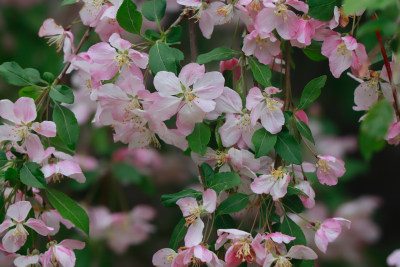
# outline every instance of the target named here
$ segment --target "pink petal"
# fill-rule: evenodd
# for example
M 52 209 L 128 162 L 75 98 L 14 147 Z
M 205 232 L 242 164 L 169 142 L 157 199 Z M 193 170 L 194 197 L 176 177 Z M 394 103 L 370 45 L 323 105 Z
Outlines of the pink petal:
M 214 110 L 216 106 L 216 105 L 215 101 L 206 99 L 201 99 L 203 98 L 195 97 L 197 98 L 193 99 L 192 103 L 196 104 L 202 111 L 206 112 L 210 112 Z
M 44 159 L 45 152 L 42 144 L 39 137 L 34 134 L 30 134 L 26 139 L 24 143 L 26 147 L 27 153 L 30 159 L 34 162 L 41 163 Z
M 211 189 L 207 189 L 203 194 L 203 208 L 210 213 L 213 213 L 216 207 L 217 195 L 215 191 Z
M 3 221 L 0 225 L 0 234 L 4 233 L 2 232 L 4 231 L 11 227 L 11 226 L 16 225 L 9 219 L 7 219 Z
M 31 256 L 20 256 L 14 260 L 14 264 L 18 267 L 24 267 L 33 265 L 34 267 L 39 261 L 39 255 L 35 255 Z
M 46 137 L 55 137 L 56 135 L 56 125 L 54 122 L 50 121 L 44 121 L 42 122 L 36 122 L 32 124 L 32 129 L 36 132 Z
M 197 203 L 196 199 L 189 197 L 187 198 L 183 198 L 179 199 L 176 203 L 180 208 L 182 212 L 184 217 L 186 217 L 192 214 L 194 210 L 194 209 L 198 207 L 198 203 Z
M 15 228 L 7 232 L 5 236 L 3 237 L 2 242 L 3 245 L 5 250 L 12 253 L 17 251 L 25 244 L 27 237 L 28 233 L 27 232 L 24 228 L 20 226 L 19 228 L 17 225 L 18 228 L 19 229 Z M 17 232 L 17 231 L 19 231 L 21 232 Z
M 62 161 L 57 164 L 59 168 L 59 172 L 64 175 L 72 178 L 76 178 L 77 182 L 81 183 L 85 182 L 85 178 L 82 173 L 82 171 L 78 163 L 72 161 L 64 160 L 66 161 Z
M 22 222 L 27 216 L 32 207 L 31 203 L 28 201 L 19 201 L 9 206 L 8 210 L 7 211 L 7 216 L 11 218 L 15 221 L 18 222 Z
M 116 48 L 120 51 L 124 51 L 130 49 L 132 45 L 131 44 L 130 42 L 123 39 L 122 39 L 118 33 L 114 33 L 110 36 L 109 41 L 110 45 Z
M 254 88 L 251 88 L 246 98 L 246 108 L 249 110 L 251 110 L 255 108 L 255 106 L 259 104 L 260 102 L 264 97 L 260 89 L 256 87 L 252 87 Z
M 187 87 L 191 86 L 203 76 L 205 72 L 205 67 L 204 65 L 200 65 L 196 63 L 191 63 L 184 66 L 179 74 L 179 79 L 182 84 L 186 87 Z
M 264 128 L 269 132 L 273 134 L 279 133 L 282 129 L 283 124 L 284 126 L 285 120 L 282 110 L 278 109 L 280 110 L 272 110 L 261 113 L 261 122 Z
M 333 51 L 329 57 L 329 64 L 332 74 L 335 78 L 339 78 L 343 71 L 347 69 L 351 66 L 353 57 L 350 51 L 347 50 L 343 52 L 337 52 Z
M 205 262 L 207 263 L 211 261 L 213 256 L 213 253 L 207 249 L 200 245 L 196 245 L 198 246 L 195 246 L 193 253 L 196 258 L 202 260 L 200 261 Z
M 214 28 L 214 23 L 212 14 L 209 11 L 205 10 L 204 10 L 199 21 L 199 27 L 202 33 L 205 38 L 210 39 Z
M 39 33 L 39 37 L 50 36 L 55 35 L 59 35 L 64 33 L 64 28 L 61 26 L 56 24 L 54 20 L 55 19 L 49 18 L 44 21 L 42 26 L 40 28 Z
M 173 250 L 169 248 L 165 248 L 158 250 L 153 256 L 152 260 L 152 264 L 155 266 L 164 267 L 170 267 L 172 263 L 172 262 L 175 257 L 177 253 Z
M 14 103 L 7 99 L 4 99 L 0 100 L 0 117 L 1 117 L 11 122 L 19 123 L 19 122 L 14 113 Z
M 271 175 L 262 175 L 258 177 L 251 183 L 250 187 L 253 192 L 257 194 L 268 194 L 272 188 L 274 184 L 273 178 L 271 178 Z
M 239 118 L 237 118 L 233 115 L 228 117 L 228 115 L 227 114 L 228 119 L 226 120 L 225 124 L 220 127 L 218 131 L 221 137 L 222 142 L 225 147 L 230 147 L 237 143 L 241 136 L 241 132 L 238 128 L 237 121 L 238 123 Z
M 296 245 L 292 247 L 291 247 L 289 251 L 286 255 L 286 257 L 290 258 L 306 260 L 312 260 L 317 259 L 318 256 L 317 255 L 312 249 L 302 245 Z
M 391 253 L 388 257 L 387 260 L 387 264 L 391 266 L 399 266 L 400 262 L 400 249 L 397 249 Z
M 220 72 L 208 72 L 203 75 L 202 78 L 196 81 L 193 86 L 193 93 L 197 96 L 204 99 L 214 99 L 218 97 L 222 94 L 224 86 L 225 79 L 224 78 Z
M 263 239 L 269 239 L 269 238 L 273 240 L 274 242 L 279 243 L 285 243 L 287 244 L 291 242 L 291 241 L 297 239 L 294 237 L 283 234 L 279 232 L 274 232 L 276 233 L 271 233 L 267 235 L 263 236 Z
M 23 224 L 34 230 L 41 235 L 45 236 L 49 234 L 50 232 L 54 230 L 52 227 L 47 227 L 43 221 L 31 218 L 26 222 Z
M 215 99 L 216 105 L 217 103 L 216 109 L 220 111 L 220 112 L 231 113 L 240 113 L 242 109 L 242 101 L 240 95 L 235 91 L 227 87 L 224 87 L 223 92 L 219 97 Z
M 32 98 L 24 97 L 20 97 L 15 103 L 13 108 L 15 116 L 21 121 L 25 123 L 28 123 L 34 120 L 35 120 L 36 116 L 37 116 L 36 111 L 36 107 L 33 99 Z
M 157 91 L 159 92 L 160 96 L 166 97 L 169 96 L 176 95 L 183 92 L 182 91 L 180 80 L 171 72 L 162 71 L 158 72 L 154 78 L 154 85 Z
M 344 36 L 346 37 L 342 37 L 342 39 L 344 42 L 348 50 L 354 50 L 356 49 L 358 45 L 356 39 L 351 36 Z
M 76 250 L 81 250 L 85 247 L 85 243 L 81 241 L 77 240 L 67 239 L 65 239 L 59 243 L 59 246 L 63 246 L 69 248 L 73 250 L 78 249 Z
M 321 252 L 326 253 L 327 248 L 328 244 L 328 241 L 323 230 L 321 229 L 320 229 L 316 231 L 315 238 L 314 237 L 315 244 Z
M 204 223 L 203 222 L 200 218 L 197 218 L 195 222 L 189 226 L 188 230 L 184 239 L 185 242 L 185 246 L 190 247 L 195 246 L 201 243 L 203 236 Z

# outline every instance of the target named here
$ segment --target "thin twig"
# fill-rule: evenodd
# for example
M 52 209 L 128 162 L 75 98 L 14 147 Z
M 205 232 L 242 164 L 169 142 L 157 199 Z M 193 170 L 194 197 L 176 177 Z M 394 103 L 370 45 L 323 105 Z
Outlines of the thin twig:
M 189 35 L 190 47 L 191 61 L 194 62 L 196 61 L 198 54 L 197 40 L 196 33 L 196 25 L 194 21 L 195 20 L 188 20 L 189 26 Z
M 394 101 L 395 108 L 398 116 L 400 117 L 400 109 L 398 103 L 397 95 L 397 91 L 396 87 L 393 83 L 392 78 L 392 71 L 391 69 L 389 60 L 387 55 L 386 50 L 384 46 L 384 43 L 382 39 L 380 31 L 377 29 L 375 31 L 381 50 L 382 55 L 384 60 L 385 67 L 387 71 L 390 84 L 391 84 Z M 374 20 L 376 20 L 376 16 L 374 13 L 372 16 L 373 21 Z

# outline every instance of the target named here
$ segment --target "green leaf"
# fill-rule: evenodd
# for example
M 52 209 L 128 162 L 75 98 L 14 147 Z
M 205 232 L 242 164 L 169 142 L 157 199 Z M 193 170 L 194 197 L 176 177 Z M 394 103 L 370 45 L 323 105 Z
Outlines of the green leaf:
M 274 135 L 270 133 L 263 128 L 258 129 L 260 130 L 255 131 L 252 137 L 252 143 L 254 144 L 255 150 L 255 157 L 258 158 L 265 155 L 271 151 L 275 145 L 277 140 L 277 135 Z
M 17 170 L 13 168 L 9 167 L 11 168 L 8 168 L 5 172 L 5 179 L 6 181 L 10 181 L 20 177 L 20 176 Z
M 40 165 L 34 162 L 26 162 L 28 163 L 24 163 L 20 171 L 20 178 L 22 183 L 26 185 L 34 187 L 39 189 L 43 189 L 47 187 L 47 184 L 44 175 L 40 169 L 41 169 Z
M 54 82 L 55 78 L 54 74 L 53 74 L 49 72 L 44 72 L 42 76 L 43 77 L 43 81 L 44 80 L 50 84 Z
M 185 218 L 181 218 L 180 220 L 175 227 L 172 233 L 170 240 L 169 247 L 174 250 L 176 251 L 179 247 L 179 243 L 183 240 L 187 232 L 188 228 L 188 227 L 185 226 L 186 222 Z
M 276 151 L 282 158 L 284 160 L 297 165 L 301 165 L 302 163 L 302 158 L 301 149 L 299 144 L 294 137 L 287 132 L 282 132 L 278 133 L 277 141 L 275 145 L 275 149 Z
M 47 197 L 51 204 L 60 214 L 63 218 L 68 220 L 72 222 L 75 226 L 79 228 L 83 231 L 89 236 L 89 218 L 85 210 L 73 200 L 65 194 L 59 191 L 54 189 L 48 188 L 46 191 Z
M 211 180 L 209 184 L 209 188 L 214 190 L 215 191 L 216 191 L 218 195 L 221 191 L 230 189 L 240 184 L 241 184 L 241 180 L 239 176 L 235 173 L 231 172 L 222 172 L 215 174 L 215 176 Z
M 370 159 L 375 151 L 379 151 L 386 145 L 384 140 L 389 128 L 393 118 L 393 112 L 390 103 L 386 100 L 382 100 L 373 105 L 369 110 L 365 118 L 361 123 L 360 130 L 360 149 L 363 155 L 366 159 Z
M 28 87 L 23 87 L 23 88 L 19 90 L 19 97 L 29 97 L 35 99 L 37 98 L 42 91 L 40 88 L 32 86 L 26 86 Z
M 169 32 L 166 34 L 167 42 L 170 43 L 174 43 L 179 42 L 180 39 L 182 34 L 182 27 L 179 25 L 171 28 Z
M 161 201 L 164 206 L 169 207 L 176 206 L 176 202 L 180 199 L 183 198 L 190 197 L 198 199 L 202 196 L 202 193 L 194 190 L 192 189 L 186 189 L 177 193 L 164 195 L 161 196 Z
M 138 11 L 137 10 L 137 6 L 131 1 L 133 0 L 124 0 L 117 12 L 117 20 L 120 26 L 128 32 L 140 35 L 140 32 L 142 24 L 142 19 L 143 21 L 142 14 Z
M 302 121 L 298 120 L 296 120 L 296 124 L 297 128 L 302 136 L 314 144 L 315 144 L 315 142 L 311 131 L 307 124 Z
M 117 179 L 122 180 L 128 181 L 133 184 L 137 185 L 139 184 L 143 181 L 143 177 L 134 167 L 127 163 L 121 162 L 116 164 L 115 164 L 112 169 L 112 173 Z
M 6 163 L 7 165 L 8 160 L 6 155 L 4 151 L 0 150 L 0 167 L 3 167 Z
M 203 64 L 208 63 L 214 61 L 222 61 L 231 59 L 239 53 L 227 47 L 218 47 L 207 53 L 199 55 L 196 61 L 199 64 Z
M 378 0 L 380 1 L 374 0 L 364 0 L 360 1 L 350 0 L 344 0 L 343 5 L 343 12 L 347 14 L 353 14 L 364 9 L 384 9 L 390 6 L 395 4 L 397 0 Z
M 207 146 L 210 140 L 211 134 L 210 128 L 205 124 L 203 123 L 196 123 L 195 127 L 193 131 L 190 135 L 187 136 L 188 143 L 191 150 L 196 153 L 203 155 L 207 152 Z
M 68 87 L 64 85 L 57 85 L 53 87 L 51 87 L 49 94 L 52 99 L 56 101 L 68 104 L 73 104 L 74 102 L 74 95 L 71 89 L 71 88 Z
M 170 49 L 175 58 L 175 61 L 178 66 L 183 59 L 184 59 L 184 55 L 182 51 L 176 48 L 171 48 L 170 46 Z
M 249 199 L 249 195 L 244 194 L 240 193 L 235 193 L 230 196 L 222 202 L 221 203 L 216 210 L 216 215 L 229 214 L 241 211 L 243 209 L 248 205 Z
M 75 4 L 79 2 L 79 0 L 63 0 L 61 4 L 61 6 L 63 6 Z
M 301 195 L 307 197 L 309 196 L 302 191 L 301 190 L 290 185 L 289 185 L 287 189 L 287 193 L 286 196 L 297 195 Z
M 39 82 L 40 78 L 40 74 L 37 70 L 29 68 L 27 69 L 23 69 L 18 63 L 14 62 L 6 62 L 0 65 L 0 74 L 6 82 L 12 85 L 19 86 L 24 86 L 33 85 L 38 82 Z
M 306 56 L 310 59 L 314 61 L 319 61 L 327 59 L 324 55 L 321 54 L 321 52 L 322 42 L 312 41 L 310 46 L 308 46 L 302 50 Z
M 236 227 L 235 223 L 231 216 L 227 214 L 222 215 L 216 216 L 215 223 L 216 230 L 217 229 L 231 229 Z
M 323 88 L 326 82 L 327 77 L 328 76 L 324 75 L 317 78 L 315 78 L 308 83 L 303 90 L 298 108 L 300 110 L 306 109 L 308 107 L 318 98 L 321 93 L 321 88 Z
M 334 7 L 336 6 L 340 6 L 340 1 L 338 0 L 309 0 L 307 3 L 309 7 L 309 10 L 308 15 L 318 20 L 323 21 L 328 21 L 332 19 L 334 14 Z
M 149 39 L 155 41 L 161 38 L 161 34 L 160 34 L 154 30 L 152 29 L 147 29 L 145 32 L 145 36 Z
M 203 175 L 205 179 L 206 185 L 208 187 L 210 181 L 214 176 L 214 171 L 209 164 L 205 163 L 204 162 L 201 166 L 201 170 Z
M 71 110 L 54 102 L 53 116 L 53 120 L 56 124 L 57 133 L 60 137 L 66 144 L 69 148 L 75 150 L 76 144 L 78 140 L 79 136 L 79 128 L 78 123 L 74 114 Z
M 164 16 L 166 8 L 166 0 L 154 0 L 152 1 L 147 1 L 143 3 L 142 8 L 142 13 L 145 18 L 151 21 L 160 21 Z
M 293 195 L 293 194 L 291 195 L 286 195 L 281 201 L 284 205 L 290 208 L 289 211 L 297 213 L 299 213 L 303 212 L 305 208 L 304 207 L 301 200 L 300 199 L 297 195 Z
M 176 63 L 176 59 L 174 53 L 167 44 L 160 42 L 156 42 L 150 50 L 149 53 L 149 66 L 153 74 L 154 75 L 155 75 L 160 71 L 167 71 L 172 72 L 176 74 L 177 70 Z
M 281 230 L 280 228 L 281 233 L 294 237 L 296 237 L 296 239 L 290 242 L 290 244 L 297 245 L 306 245 L 306 239 L 304 234 L 300 227 L 291 219 L 286 215 L 285 215 L 283 221 L 281 225 Z
M 254 79 L 263 86 L 266 87 L 271 86 L 271 81 L 270 83 L 271 75 L 272 75 L 269 66 L 265 65 L 261 63 L 254 57 L 248 57 L 248 62 L 250 66 Z

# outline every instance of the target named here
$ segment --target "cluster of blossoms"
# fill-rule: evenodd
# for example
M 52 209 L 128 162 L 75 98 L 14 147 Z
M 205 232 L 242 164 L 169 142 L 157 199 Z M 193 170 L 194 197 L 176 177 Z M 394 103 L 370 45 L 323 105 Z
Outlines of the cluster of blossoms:
M 7 217 L 0 226 L 0 234 L 4 234 L 0 249 L 19 266 L 38 264 L 45 266 L 75 266 L 74 249 L 83 249 L 84 243 L 74 240 L 50 241 L 44 254 L 35 249 L 26 256 L 20 249 L 26 244 L 28 233 L 24 226 L 29 227 L 40 235 L 50 237 L 58 232 L 61 223 L 70 228 L 74 226 L 60 210 L 50 209 L 40 194 L 47 184 L 66 176 L 82 184 L 86 179 L 76 159 L 52 146 L 48 138 L 59 137 L 71 148 L 75 135 L 71 129 L 78 119 L 68 120 L 68 94 L 57 85 L 66 73 L 75 72 L 75 82 L 89 97 L 95 107 L 94 124 L 112 127 L 114 141 L 127 144 L 129 149 L 142 149 L 152 145 L 157 148 L 166 143 L 189 153 L 199 168 L 203 191 L 187 190 L 162 197 L 171 206 L 178 205 L 184 217 L 177 226 L 179 234 L 172 235 L 177 247 L 161 249 L 153 255 L 154 266 L 238 266 L 245 262 L 259 266 L 291 267 L 291 260 L 315 260 L 318 256 L 307 244 L 303 232 L 291 217 L 301 218 L 308 231 L 314 231 L 314 245 L 323 253 L 327 252 L 328 244 L 336 240 L 344 228 L 350 228 L 351 222 L 346 218 L 339 217 L 311 220 L 305 219 L 300 213 L 315 206 L 314 182 L 333 187 L 345 173 L 345 162 L 336 156 L 315 154 L 309 146 L 313 140 L 305 110 L 311 103 L 300 102 L 297 108 L 291 98 L 289 76 L 285 85 L 273 83 L 267 73 L 273 70 L 273 75 L 290 75 L 290 47 L 307 48 L 313 41 L 322 42 L 321 54 L 328 58 L 332 75 L 337 78 L 348 69 L 360 83 L 355 92 L 355 110 L 369 110 L 383 96 L 397 108 L 396 82 L 390 69 L 396 69 L 396 60 L 379 71 L 372 71 L 365 47 L 352 36 L 354 30 L 345 34 L 335 31 L 344 15 L 337 6 L 330 21 L 320 21 L 310 16 L 308 3 L 297 0 L 210 1 L 192 0 L 176 0 L 184 9 L 177 23 L 185 17 L 197 21 L 204 38 L 211 38 L 214 26 L 240 19 L 244 26 L 242 51 L 229 50 L 230 58 L 210 52 L 213 58 L 201 64 L 193 62 L 180 67 L 181 51 L 171 47 L 168 34 L 176 25 L 164 31 L 159 24 L 164 12 L 145 17 L 157 21 L 160 33 L 157 41 L 141 33 L 137 17 L 142 15 L 129 0 L 85 0 L 79 15 L 82 23 L 88 27 L 87 34 L 93 28 L 102 40 L 83 52 L 79 51 L 87 36 L 76 47 L 70 27 L 64 29 L 52 19 L 45 20 L 38 33 L 64 52 L 65 71 L 47 87 L 36 86 L 42 90 L 37 98 L 21 97 L 14 103 L 8 100 L 0 100 L 0 115 L 5 121 L 0 127 L 0 139 L 6 163 L 1 166 L 8 180 L 2 183 L 7 193 Z M 138 206 L 129 213 L 111 213 L 105 208 L 89 209 L 92 238 L 105 239 L 113 251 L 123 253 L 129 245 L 141 243 L 155 230 L 149 222 L 155 215 L 150 207 Z M 389 144 L 398 144 L 400 140 L 400 124 L 396 116 L 386 138 Z M 251 230 L 243 231 L 231 217 L 241 217 L 244 222 L 253 213 Z M 125 30 L 138 34 L 147 41 L 141 44 L 134 44 L 122 37 L 127 34 Z M 304 143 L 315 158 L 313 162 L 303 161 L 300 143 Z M 206 62 L 220 61 L 220 71 L 206 71 Z M 51 97 L 54 121 L 42 121 L 42 116 L 50 107 Z M 253 74 L 254 86 L 247 91 L 247 66 Z M 24 79 L 30 81 L 34 75 L 29 69 L 22 70 Z M 232 70 L 232 87 L 223 75 Z M 399 256 L 395 253 L 388 262 L 394 265 Z M 149 85 L 150 70 L 153 75 L 154 91 Z M 6 80 L 15 85 L 22 85 L 13 77 Z M 121 150 L 115 159 L 131 154 Z M 218 237 L 215 243 L 210 239 L 214 229 Z M 353 21 L 362 14 L 352 14 Z M 178 246 L 183 239 L 185 246 Z M 21 174 L 13 176 L 13 171 Z

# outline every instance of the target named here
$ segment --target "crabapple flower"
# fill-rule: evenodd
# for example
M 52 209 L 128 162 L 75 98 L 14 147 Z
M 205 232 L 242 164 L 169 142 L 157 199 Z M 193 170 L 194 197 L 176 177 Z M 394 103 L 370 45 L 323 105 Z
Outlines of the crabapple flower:
M 172 267 L 189 266 L 197 266 L 201 265 L 205 263 L 209 267 L 223 267 L 225 266 L 222 260 L 219 259 L 216 254 L 201 245 L 196 245 L 186 249 L 186 248 L 178 250 L 178 254 L 173 261 Z
M 46 226 L 41 220 L 30 218 L 26 221 L 25 220 L 28 214 L 32 207 L 31 203 L 27 201 L 19 201 L 9 206 L 6 214 L 9 218 L 4 221 L 0 226 L 0 234 L 10 227 L 17 226 L 9 231 L 3 236 L 2 242 L 4 249 L 8 252 L 15 252 L 21 248 L 26 242 L 28 233 L 24 226 L 26 226 L 32 229 L 41 235 L 45 236 L 49 234 L 54 229 Z
M 108 80 L 114 77 L 118 72 L 123 73 L 129 73 L 140 78 L 143 77 L 139 68 L 143 69 L 147 67 L 148 61 L 148 55 L 137 51 L 131 48 L 132 46 L 130 42 L 122 39 L 118 33 L 113 33 L 109 39 L 109 43 L 104 42 L 98 43 L 90 47 L 87 53 L 92 61 L 92 65 L 90 71 L 90 73 L 95 80 Z
M 320 251 L 326 253 L 327 247 L 329 242 L 332 242 L 337 239 L 337 238 L 340 234 L 343 226 L 349 229 L 350 229 L 351 222 L 350 221 L 343 218 L 337 218 L 339 217 L 335 218 L 330 218 L 325 220 L 321 223 L 317 222 L 316 228 L 318 229 L 316 232 L 314 240 L 316 245 Z
M 173 250 L 169 248 L 165 248 L 158 250 L 153 256 L 152 260 L 152 264 L 157 267 L 169 267 L 173 266 L 174 259 L 175 259 L 178 254 Z
M 398 145 L 400 142 L 400 122 L 395 122 L 397 123 L 392 124 L 387 135 L 386 140 L 387 140 L 389 144 L 394 145 Z
M 339 158 L 332 156 L 327 155 L 323 156 L 319 155 L 318 160 L 316 164 L 317 172 L 317 176 L 320 183 L 332 186 L 337 184 L 338 182 L 338 178 L 342 177 L 344 174 L 346 170 L 345 169 L 345 165 L 344 161 Z
M 255 29 L 260 33 L 264 33 L 266 34 L 270 33 L 275 29 L 282 38 L 286 40 L 292 39 L 296 35 L 299 26 L 298 19 L 297 15 L 293 11 L 289 10 L 288 4 L 289 5 L 298 10 L 302 11 L 306 13 L 308 10 L 308 5 L 303 2 L 296 0 L 281 1 L 267 0 L 263 1 L 265 8 L 259 12 L 256 18 L 254 25 Z
M 262 241 L 260 235 L 253 239 L 250 233 L 235 229 L 220 229 L 217 231 L 218 237 L 215 247 L 218 250 L 226 241 L 231 240 L 231 243 L 225 254 L 225 261 L 227 267 L 234 267 L 238 266 L 244 262 L 251 264 L 257 261 L 257 251 L 264 250 L 266 249 L 262 247 L 259 242 Z
M 324 39 L 321 50 L 321 53 L 325 56 L 329 58 L 329 66 L 332 73 L 335 78 L 339 78 L 343 71 L 344 71 L 350 67 L 353 73 L 358 76 L 362 75 L 362 70 L 368 59 L 365 48 L 363 44 L 357 43 L 356 39 L 351 36 L 340 37 L 340 34 L 332 34 Z
M 172 72 L 161 71 L 157 73 L 154 79 L 154 85 L 162 99 L 155 102 L 151 108 L 152 112 L 159 115 L 159 120 L 167 120 L 177 113 L 177 127 L 184 135 L 189 135 L 193 130 L 195 123 L 202 121 L 207 113 L 213 111 L 216 106 L 215 99 L 219 97 L 223 92 L 224 86 L 224 78 L 220 72 L 211 72 L 205 73 L 205 66 L 194 63 L 191 63 L 183 67 L 178 77 Z
M 390 266 L 400 267 L 400 249 L 397 249 L 391 253 L 388 257 L 387 260 L 387 264 Z
M 185 245 L 189 247 L 198 245 L 201 241 L 203 237 L 204 222 L 201 219 L 201 215 L 209 213 L 213 213 L 216 207 L 216 201 L 217 195 L 215 191 L 211 189 L 207 189 L 203 194 L 203 201 L 202 206 L 198 204 L 195 198 L 183 198 L 178 200 L 176 204 L 179 206 L 185 218 L 186 222 L 185 226 L 189 227 L 186 235 L 184 241 L 185 241 Z
M 220 72 L 223 73 L 227 70 L 232 70 L 234 78 L 237 82 L 240 78 L 241 74 L 241 68 L 239 64 L 239 62 L 236 58 L 232 58 L 232 59 L 224 61 L 220 61 Z
M 55 44 L 58 53 L 63 48 L 64 56 L 64 62 L 71 60 L 70 55 L 74 53 L 75 49 L 74 42 L 73 44 L 74 39 L 73 35 L 70 31 L 66 31 L 63 27 L 55 23 L 54 19 L 50 18 L 44 21 L 39 31 L 39 37 L 44 37 L 48 38 L 48 43 L 51 47 L 51 45 Z
M 282 168 L 278 168 L 277 170 L 272 170 L 268 175 L 262 175 L 258 177 L 251 183 L 250 187 L 253 192 L 257 194 L 270 194 L 275 202 L 276 201 L 285 196 L 287 192 L 287 188 L 290 181 L 290 175 L 287 171 Z
M 40 261 L 43 267 L 51 267 L 56 266 L 71 267 L 75 266 L 76 259 L 75 255 L 76 254 L 72 251 L 76 249 L 80 250 L 85 247 L 85 243 L 77 240 L 66 239 L 58 243 L 54 241 L 49 243 L 49 248 L 43 255 L 40 259 Z
M 89 26 L 95 26 L 94 22 L 95 22 L 98 17 L 102 12 L 104 9 L 104 5 L 106 4 L 106 0 L 81 0 L 85 3 L 79 13 L 83 24 Z
M 32 130 L 46 137 L 56 137 L 56 126 L 54 122 L 50 121 L 37 122 L 33 122 L 36 118 L 37 115 L 34 100 L 31 98 L 25 97 L 21 97 L 14 103 L 7 99 L 0 100 L 0 117 L 8 121 L 4 125 L 0 125 L 0 142 L 7 140 L 17 142 L 26 139 L 30 135 Z
M 302 245 L 294 245 L 296 246 L 292 246 L 288 252 L 280 255 L 268 254 L 263 265 L 263 267 L 271 267 L 274 262 L 276 264 L 273 266 L 292 266 L 291 262 L 291 259 L 309 260 L 313 260 L 317 259 L 317 255 L 312 249 Z
M 273 134 L 280 132 L 285 121 L 284 115 L 282 109 L 283 105 L 280 99 L 270 97 L 272 95 L 282 91 L 277 88 L 273 87 L 268 87 L 264 90 L 263 94 L 260 89 L 254 86 L 249 92 L 246 99 L 246 108 L 251 111 L 250 118 L 252 125 L 255 126 L 259 118 L 261 118 L 261 123 L 264 128 L 269 132 Z
M 280 47 L 280 41 L 276 38 L 274 34 L 270 33 L 258 32 L 254 30 L 245 37 L 243 46 L 242 50 L 246 56 L 254 55 L 258 59 L 260 63 L 267 65 L 273 62 L 274 57 L 278 56 L 281 52 Z

